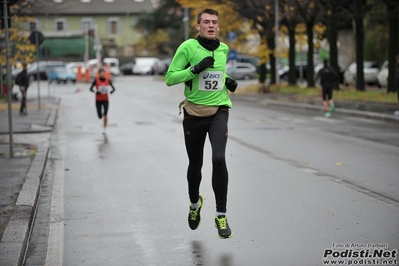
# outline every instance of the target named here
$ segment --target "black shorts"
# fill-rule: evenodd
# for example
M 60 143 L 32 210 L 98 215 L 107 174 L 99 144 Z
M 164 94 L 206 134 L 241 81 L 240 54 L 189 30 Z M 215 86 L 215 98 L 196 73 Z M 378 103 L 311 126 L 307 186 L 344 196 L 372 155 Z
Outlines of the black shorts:
M 109 104 L 109 102 L 107 101 L 96 101 L 96 107 L 98 116 L 100 119 L 104 116 L 108 116 L 107 115 Z M 102 110 L 103 108 L 103 112 Z
M 322 87 L 322 97 L 324 101 L 327 101 L 332 99 L 333 88 L 331 87 Z

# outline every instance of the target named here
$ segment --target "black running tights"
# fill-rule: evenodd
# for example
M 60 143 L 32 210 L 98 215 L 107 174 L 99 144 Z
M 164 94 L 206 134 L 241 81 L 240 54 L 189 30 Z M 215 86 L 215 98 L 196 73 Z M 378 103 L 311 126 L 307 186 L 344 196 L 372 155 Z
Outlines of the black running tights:
M 185 110 L 184 115 L 183 125 L 186 148 L 189 160 L 187 175 L 190 202 L 195 203 L 199 201 L 199 190 L 202 177 L 201 170 L 203 164 L 204 144 L 208 133 L 212 149 L 212 185 L 216 201 L 216 212 L 226 212 L 227 195 L 228 185 L 228 173 L 225 158 L 225 154 L 228 135 L 228 120 L 229 114 L 227 106 L 219 109 L 216 114 L 210 117 L 201 118 L 188 115 Z

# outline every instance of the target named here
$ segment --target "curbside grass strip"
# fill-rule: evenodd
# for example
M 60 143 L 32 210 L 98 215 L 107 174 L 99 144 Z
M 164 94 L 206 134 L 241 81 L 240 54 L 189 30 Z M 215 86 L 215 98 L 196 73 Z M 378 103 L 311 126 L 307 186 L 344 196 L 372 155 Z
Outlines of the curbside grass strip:
M 310 109 L 323 111 L 325 109 L 320 105 L 311 104 L 307 103 L 303 103 L 284 101 L 275 100 L 267 99 L 261 100 L 254 97 L 249 97 L 243 96 L 245 97 L 236 98 L 236 100 L 258 103 L 265 105 L 277 105 L 291 107 Z M 341 113 L 359 117 L 363 117 L 367 118 L 380 120 L 392 122 L 399 123 L 399 116 L 392 115 L 374 112 L 366 111 L 355 110 L 337 107 L 336 110 L 337 113 Z
M 43 177 L 49 154 L 49 147 L 39 146 L 30 168 L 26 176 L 26 178 L 19 195 L 17 201 L 15 208 L 7 225 L 0 243 L 0 264 L 13 266 L 16 265 L 21 265 L 24 257 L 33 217 L 35 211 L 40 189 L 40 184 Z

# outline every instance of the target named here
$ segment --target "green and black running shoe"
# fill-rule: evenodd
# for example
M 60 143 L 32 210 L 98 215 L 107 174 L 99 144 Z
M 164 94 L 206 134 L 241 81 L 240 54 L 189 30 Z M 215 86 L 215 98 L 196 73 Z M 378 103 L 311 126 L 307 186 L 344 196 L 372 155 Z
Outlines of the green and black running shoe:
M 204 199 L 202 195 L 199 195 L 199 205 L 196 209 L 192 209 L 190 204 L 189 208 L 189 212 L 188 219 L 189 227 L 193 230 L 197 229 L 200 223 L 201 219 L 200 214 L 201 208 L 203 204 Z
M 224 215 L 220 215 L 215 217 L 215 226 L 218 230 L 219 237 L 222 239 L 230 238 L 234 235 L 233 234 L 229 226 L 227 221 L 227 217 Z

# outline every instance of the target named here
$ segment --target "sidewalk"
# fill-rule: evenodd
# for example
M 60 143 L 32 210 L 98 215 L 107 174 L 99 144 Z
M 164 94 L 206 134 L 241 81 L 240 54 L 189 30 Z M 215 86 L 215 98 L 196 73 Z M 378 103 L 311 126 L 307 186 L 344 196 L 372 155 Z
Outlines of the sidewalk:
M 24 255 L 32 223 L 37 201 L 41 181 L 46 164 L 48 155 L 48 148 L 43 145 L 36 145 L 29 143 L 13 143 L 14 158 L 10 158 L 8 107 L 7 100 L 0 103 L 0 265 L 21 265 Z M 38 134 L 52 131 L 56 121 L 58 107 L 59 101 L 54 98 L 45 98 L 41 100 L 41 107 L 38 111 L 38 104 L 37 100 L 28 100 L 27 107 L 29 113 L 25 116 L 19 115 L 19 102 L 12 102 L 12 119 L 14 140 L 18 135 L 25 134 L 34 133 Z

